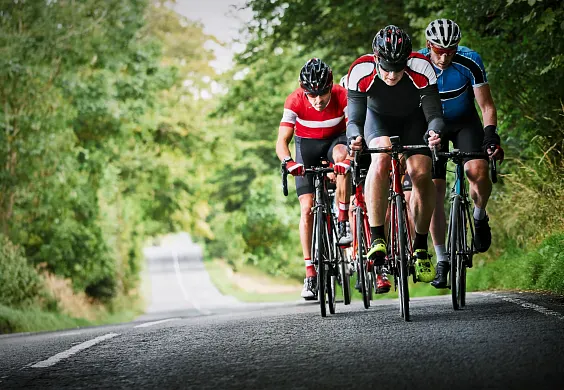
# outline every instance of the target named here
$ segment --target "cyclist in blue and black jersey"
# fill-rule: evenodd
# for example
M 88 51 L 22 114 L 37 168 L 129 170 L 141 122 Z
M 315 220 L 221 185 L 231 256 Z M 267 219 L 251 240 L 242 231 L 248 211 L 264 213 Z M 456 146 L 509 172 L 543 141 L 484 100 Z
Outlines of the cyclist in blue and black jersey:
M 464 152 L 487 152 L 491 158 L 503 161 L 504 152 L 500 145 L 500 138 L 497 132 L 497 113 L 488 82 L 484 65 L 478 53 L 466 47 L 458 45 L 461 39 L 461 30 L 453 20 L 439 19 L 431 22 L 426 29 L 426 48 L 419 51 L 431 60 L 437 74 L 439 89 L 447 132 L 442 139 L 442 150 L 448 150 L 448 140 L 452 141 L 455 147 Z M 474 202 L 474 220 L 476 232 L 474 246 L 479 253 L 487 251 L 491 243 L 491 233 L 485 209 L 492 190 L 492 184 L 488 174 L 488 160 L 469 157 L 465 162 L 465 171 L 470 184 L 470 195 Z M 446 159 L 442 159 L 435 166 L 433 178 L 437 191 L 437 201 L 430 229 L 438 260 L 435 279 L 431 284 L 437 288 L 445 288 L 447 284 L 447 276 L 450 266 L 445 254 L 445 241 L 446 221 L 444 207 L 444 200 L 446 189 Z M 482 114 L 483 126 L 473 102 L 477 102 Z

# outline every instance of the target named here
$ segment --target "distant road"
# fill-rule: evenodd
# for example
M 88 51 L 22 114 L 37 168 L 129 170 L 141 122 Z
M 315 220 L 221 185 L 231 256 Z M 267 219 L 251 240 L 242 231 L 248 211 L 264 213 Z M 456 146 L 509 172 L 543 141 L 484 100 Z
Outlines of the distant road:
M 145 256 L 147 260 L 147 268 L 144 276 L 145 296 L 148 306 L 146 314 L 141 319 L 159 318 L 164 316 L 189 314 L 210 314 L 212 310 L 220 308 L 232 308 L 241 304 L 233 297 L 223 296 L 212 283 L 202 261 L 202 251 L 199 246 L 188 241 L 183 245 L 178 244 L 169 246 L 150 247 L 145 249 Z
M 357 301 L 349 306 L 338 305 L 336 315 L 321 319 L 317 303 L 295 303 L 263 305 L 238 305 L 227 308 L 209 308 L 207 315 L 187 303 L 186 309 L 170 317 L 161 317 L 124 324 L 41 334 L 0 336 L 0 389 L 24 388 L 29 389 L 137 388 L 158 389 L 357 389 L 561 389 L 564 381 L 564 302 L 562 298 L 530 294 L 500 293 L 477 293 L 467 295 L 467 309 L 454 313 L 448 296 L 411 299 L 413 322 L 406 323 L 400 319 L 397 300 L 376 301 L 368 311 Z

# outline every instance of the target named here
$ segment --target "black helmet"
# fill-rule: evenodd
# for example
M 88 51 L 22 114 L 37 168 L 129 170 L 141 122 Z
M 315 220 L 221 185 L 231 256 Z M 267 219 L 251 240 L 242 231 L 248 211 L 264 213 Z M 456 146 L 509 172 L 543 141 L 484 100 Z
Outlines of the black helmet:
M 380 62 L 385 70 L 396 71 L 402 70 L 406 66 L 408 58 L 412 51 L 412 43 L 408 34 L 398 27 L 390 24 L 379 31 L 374 38 L 373 43 L 373 48 L 374 54 L 378 56 Z
M 333 77 L 331 68 L 318 58 L 312 58 L 306 62 L 306 64 L 301 68 L 299 81 L 302 88 L 308 92 L 317 95 L 321 95 L 330 91 L 333 85 Z

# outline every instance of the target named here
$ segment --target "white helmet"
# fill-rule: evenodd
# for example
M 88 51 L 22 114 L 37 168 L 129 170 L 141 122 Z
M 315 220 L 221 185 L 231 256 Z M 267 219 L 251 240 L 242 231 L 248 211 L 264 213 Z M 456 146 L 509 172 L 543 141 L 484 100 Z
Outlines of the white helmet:
M 425 33 L 427 41 L 428 41 L 437 46 L 443 48 L 448 48 L 457 46 L 461 39 L 461 31 L 459 26 L 454 21 L 447 19 L 438 19 L 431 22 L 426 29 Z

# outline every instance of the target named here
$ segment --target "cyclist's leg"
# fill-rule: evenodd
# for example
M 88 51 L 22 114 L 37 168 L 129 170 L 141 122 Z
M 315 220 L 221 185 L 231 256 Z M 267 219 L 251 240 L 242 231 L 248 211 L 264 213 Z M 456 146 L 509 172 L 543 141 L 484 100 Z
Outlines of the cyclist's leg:
M 410 200 L 410 204 L 411 212 L 414 216 L 415 228 L 415 237 L 413 247 L 417 258 L 416 265 L 416 272 L 418 280 L 425 282 L 431 282 L 435 276 L 435 270 L 428 253 L 427 240 L 431 218 L 435 207 L 436 191 L 432 179 L 432 163 L 430 150 L 420 150 L 407 153 L 405 153 L 407 161 L 407 169 L 412 182 L 412 188 Z M 402 143 L 406 145 L 421 144 L 427 127 L 427 123 L 423 114 L 422 110 L 418 110 L 413 114 L 405 119 L 402 137 Z
M 435 209 L 431 220 L 430 229 L 432 239 L 437 257 L 438 263 L 444 262 L 448 262 L 446 255 L 445 239 L 446 231 L 446 218 L 444 202 L 446 191 L 446 174 L 447 158 L 441 157 L 435 162 L 432 174 L 432 176 L 436 191 L 436 198 Z M 446 137 L 441 143 L 441 151 L 449 151 L 449 137 Z M 443 275 L 442 271 L 444 264 L 437 271 L 437 276 L 443 279 Z M 447 123 L 450 131 L 455 132 L 456 130 L 452 125 Z
M 492 190 L 492 183 L 489 177 L 488 164 L 487 159 L 465 159 L 465 170 L 467 178 L 469 182 L 469 193 L 474 202 L 474 221 L 476 229 L 475 244 L 476 250 L 480 252 L 484 252 L 488 250 L 491 243 L 491 232 L 485 210 Z M 473 112 L 467 117 L 461 130 L 457 138 L 457 145 L 462 151 L 469 152 L 482 152 L 483 135 L 484 135 L 481 122 L 475 110 Z
M 349 245 L 352 241 L 352 237 L 346 223 L 349 219 L 350 192 L 351 192 L 350 182 L 351 174 L 344 175 L 337 175 L 336 184 L 336 192 L 339 212 L 338 216 L 339 226 L 339 244 L 344 245 Z M 342 135 L 334 139 L 328 151 L 327 156 L 331 162 L 336 163 L 343 161 L 348 157 L 347 144 L 347 139 L 345 134 Z
M 365 188 L 365 193 L 368 217 L 371 233 L 372 240 L 370 249 L 367 254 L 371 259 L 375 260 L 375 264 L 383 263 L 386 254 L 385 233 L 385 228 L 386 212 L 388 204 L 389 176 L 389 172 L 391 161 L 391 157 L 386 154 L 372 154 L 370 166 L 367 174 Z M 395 128 L 394 118 L 381 116 L 368 109 L 365 125 L 365 138 L 367 143 L 370 148 L 389 146 L 391 144 L 389 136 L 394 135 L 391 130 Z

